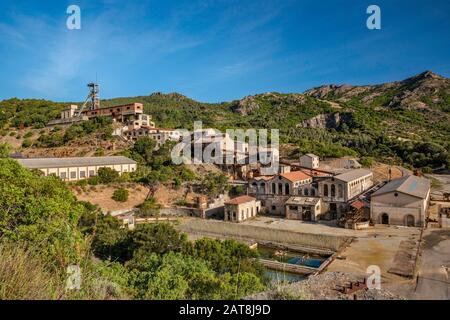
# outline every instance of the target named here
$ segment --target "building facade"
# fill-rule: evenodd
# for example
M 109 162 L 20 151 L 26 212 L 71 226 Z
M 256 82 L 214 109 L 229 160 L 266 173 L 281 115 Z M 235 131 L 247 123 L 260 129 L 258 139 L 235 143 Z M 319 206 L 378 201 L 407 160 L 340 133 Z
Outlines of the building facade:
M 321 215 L 324 213 L 324 207 L 321 198 L 317 197 L 292 197 L 287 200 L 285 204 L 286 218 L 296 220 L 309 221 L 313 222 L 319 220 Z
M 391 181 L 375 192 L 371 195 L 370 212 L 371 220 L 377 224 L 398 225 L 402 226 L 419 227 L 425 226 L 426 219 L 430 196 L 430 183 L 428 179 L 412 176 L 405 176 Z
M 318 182 L 318 193 L 324 202 L 328 203 L 330 216 L 329 219 L 338 219 L 348 208 L 349 202 L 356 197 L 373 186 L 373 174 L 370 170 L 362 169 L 356 169 L 323 179 Z
M 41 171 L 45 176 L 54 175 L 60 178 L 64 181 L 76 181 L 92 177 L 97 175 L 98 169 L 103 168 L 110 168 L 116 171 L 120 174 L 127 172 L 134 172 L 137 168 L 137 164 L 135 161 L 123 156 L 116 156 L 112 157 L 85 157 L 63 158 L 36 158 L 16 159 L 23 166 L 29 169 L 36 169 Z
M 238 222 L 244 221 L 250 218 L 254 217 L 259 214 L 261 207 L 261 203 L 256 198 L 248 196 L 242 196 L 235 198 L 225 202 L 224 219 L 225 221 Z
M 315 155 L 310 153 L 311 154 L 306 154 L 300 157 L 300 166 L 303 167 L 311 169 L 315 169 L 319 168 L 319 157 Z

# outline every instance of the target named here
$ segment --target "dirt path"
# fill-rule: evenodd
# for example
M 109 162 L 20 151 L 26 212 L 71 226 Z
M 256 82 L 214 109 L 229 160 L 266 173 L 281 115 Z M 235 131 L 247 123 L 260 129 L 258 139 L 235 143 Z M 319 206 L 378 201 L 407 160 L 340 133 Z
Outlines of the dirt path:
M 450 267 L 450 230 L 430 229 L 425 231 L 421 257 L 419 267 L 418 281 L 412 298 L 417 299 L 429 299 L 450 300 L 450 283 L 447 271 L 442 267 L 445 266 Z

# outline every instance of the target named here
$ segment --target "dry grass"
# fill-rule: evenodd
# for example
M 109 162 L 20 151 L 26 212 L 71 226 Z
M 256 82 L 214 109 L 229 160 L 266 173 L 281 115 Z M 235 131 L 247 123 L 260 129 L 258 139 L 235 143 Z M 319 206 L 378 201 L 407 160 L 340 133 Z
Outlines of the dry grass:
M 64 287 L 61 285 L 61 281 L 41 259 L 34 252 L 25 250 L 22 246 L 15 244 L 0 244 L 0 300 L 36 300 L 57 299 L 62 296 Z

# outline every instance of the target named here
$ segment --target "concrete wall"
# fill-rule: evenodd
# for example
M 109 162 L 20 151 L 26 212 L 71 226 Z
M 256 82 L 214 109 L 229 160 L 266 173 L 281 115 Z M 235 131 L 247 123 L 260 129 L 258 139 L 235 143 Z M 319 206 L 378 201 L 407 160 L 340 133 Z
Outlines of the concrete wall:
M 259 241 L 268 241 L 280 243 L 293 244 L 328 249 L 335 251 L 343 244 L 347 237 L 318 234 L 307 234 L 284 230 L 280 230 L 263 227 L 209 220 L 202 220 L 196 219 L 180 225 L 176 227 L 183 232 L 208 236 L 208 234 L 215 235 L 221 235 L 238 239 L 249 239 Z

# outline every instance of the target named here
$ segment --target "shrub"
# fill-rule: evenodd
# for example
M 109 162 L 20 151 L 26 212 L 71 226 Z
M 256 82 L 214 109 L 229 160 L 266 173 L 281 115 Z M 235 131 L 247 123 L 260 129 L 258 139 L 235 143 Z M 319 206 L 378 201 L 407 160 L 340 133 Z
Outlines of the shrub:
M 113 194 L 112 199 L 118 202 L 125 202 L 127 201 L 129 196 L 129 192 L 127 189 L 121 188 L 116 190 L 115 190 Z
M 31 147 L 32 143 L 33 142 L 29 139 L 25 139 L 22 143 L 22 146 L 23 148 L 27 148 Z
M 24 139 L 29 138 L 33 136 L 33 133 L 30 131 L 28 132 L 22 137 L 26 138 Z
M 118 172 L 113 169 L 109 168 L 99 168 L 97 173 L 100 183 L 107 184 L 112 183 L 118 181 L 120 176 Z

